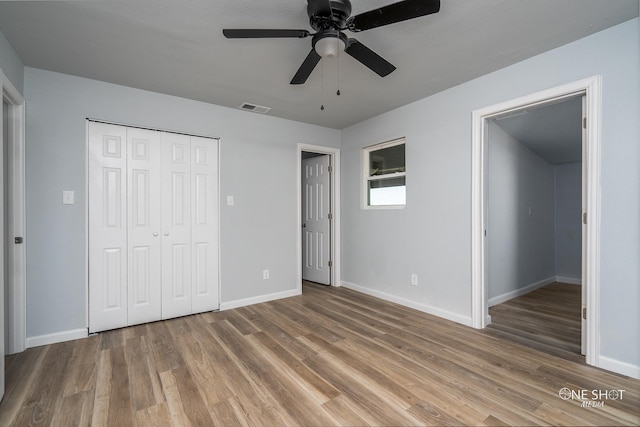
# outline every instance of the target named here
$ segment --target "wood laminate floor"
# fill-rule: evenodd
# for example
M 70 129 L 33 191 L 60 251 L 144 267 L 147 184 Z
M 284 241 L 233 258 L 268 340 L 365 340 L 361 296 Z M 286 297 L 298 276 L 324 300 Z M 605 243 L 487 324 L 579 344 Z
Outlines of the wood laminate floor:
M 217 313 L 207 313 L 102 333 L 85 339 L 30 349 L 6 358 L 6 395 L 0 406 L 0 425 L 86 426 L 218 426 L 501 425 L 638 425 L 640 421 L 640 382 L 530 348 L 505 338 L 504 333 L 496 329 L 476 330 L 349 290 L 305 284 L 304 295 Z M 580 400 L 559 398 L 560 389 L 575 390 L 625 390 L 620 398 L 607 400 L 602 407 L 585 408 Z

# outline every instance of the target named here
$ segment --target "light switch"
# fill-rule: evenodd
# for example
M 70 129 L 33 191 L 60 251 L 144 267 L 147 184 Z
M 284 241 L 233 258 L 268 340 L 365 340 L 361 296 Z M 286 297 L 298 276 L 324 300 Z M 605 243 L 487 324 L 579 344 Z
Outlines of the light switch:
M 228 196 L 227 197 L 227 206 L 234 206 L 234 196 L 230 195 Z
M 75 196 L 74 191 L 65 190 L 64 192 L 63 190 L 63 204 L 67 205 L 71 205 L 75 204 Z

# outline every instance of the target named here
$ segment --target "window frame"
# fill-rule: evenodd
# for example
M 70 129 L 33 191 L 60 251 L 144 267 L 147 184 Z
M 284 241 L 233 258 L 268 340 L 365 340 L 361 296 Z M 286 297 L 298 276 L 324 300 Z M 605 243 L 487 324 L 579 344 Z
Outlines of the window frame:
M 362 177 L 361 181 L 362 191 L 362 209 L 368 210 L 404 209 L 406 206 L 406 195 L 404 204 L 386 205 L 369 205 L 369 182 L 404 177 L 405 179 L 405 193 L 407 185 L 406 178 L 407 174 L 406 169 L 406 137 L 401 137 L 395 139 L 379 143 L 362 148 Z M 397 172 L 379 176 L 370 176 L 370 155 L 373 152 L 399 145 L 405 145 L 405 155 L 404 172 Z

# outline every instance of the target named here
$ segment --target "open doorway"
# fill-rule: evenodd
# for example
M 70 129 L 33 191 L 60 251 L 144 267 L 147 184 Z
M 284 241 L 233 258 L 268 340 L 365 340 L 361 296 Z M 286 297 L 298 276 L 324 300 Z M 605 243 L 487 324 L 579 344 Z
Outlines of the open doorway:
M 502 336 L 536 348 L 572 359 L 581 354 L 582 213 L 582 196 L 583 94 L 576 95 L 493 118 L 487 124 L 486 200 L 487 234 L 487 281 L 489 314 L 491 318 L 491 328 Z
M 339 149 L 303 144 L 298 144 L 298 212 L 299 224 L 298 231 L 299 287 L 306 281 L 332 286 L 338 286 L 340 282 L 339 270 L 340 266 L 339 261 L 340 236 L 339 229 L 340 214 L 339 191 Z
M 583 143 L 582 156 L 583 171 L 582 252 L 582 302 L 581 319 L 582 341 L 586 363 L 596 366 L 600 364 L 599 351 L 599 267 L 600 263 L 599 249 L 600 164 L 601 76 L 595 76 L 532 94 L 473 111 L 472 118 L 472 315 L 472 325 L 477 328 L 485 328 L 491 321 L 488 312 L 488 271 L 487 258 L 488 254 L 487 187 L 487 154 L 488 128 L 493 119 L 519 113 L 537 106 L 556 104 L 562 100 L 584 95 Z

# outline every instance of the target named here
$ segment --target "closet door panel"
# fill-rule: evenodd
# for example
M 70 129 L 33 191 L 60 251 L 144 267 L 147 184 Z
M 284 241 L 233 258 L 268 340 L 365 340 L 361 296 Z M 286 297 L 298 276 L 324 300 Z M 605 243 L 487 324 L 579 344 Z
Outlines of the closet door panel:
M 162 161 L 163 212 L 162 223 L 162 319 L 186 315 L 192 313 L 191 297 L 192 293 L 191 286 L 192 275 L 191 266 L 191 202 L 190 160 L 191 152 L 189 136 L 169 133 L 161 133 L 163 154 Z
M 89 254 L 89 333 L 126 326 L 128 321 L 127 304 L 127 221 L 126 217 L 127 173 L 127 150 L 126 129 L 119 126 L 90 122 L 88 128 L 89 197 L 88 206 L 90 219 L 88 228 L 90 245 Z
M 198 137 L 191 137 L 191 147 L 192 155 L 191 168 L 192 190 L 191 202 L 193 223 L 192 227 L 193 279 L 192 285 L 193 293 L 192 297 L 194 313 L 219 309 L 218 244 L 218 140 Z
M 160 285 L 161 253 L 162 246 L 161 239 L 161 152 L 159 132 L 143 129 L 127 128 L 128 154 L 128 198 L 128 299 L 129 325 L 154 321 L 160 319 L 162 298 Z

